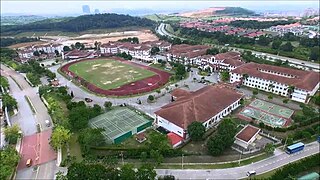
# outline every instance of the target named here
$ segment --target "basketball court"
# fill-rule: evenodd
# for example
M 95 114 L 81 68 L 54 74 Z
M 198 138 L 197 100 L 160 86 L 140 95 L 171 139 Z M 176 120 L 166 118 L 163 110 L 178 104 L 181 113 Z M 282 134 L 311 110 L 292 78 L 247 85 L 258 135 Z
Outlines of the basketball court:
M 272 103 L 257 99 L 256 99 L 252 102 L 239 113 L 240 117 L 244 117 L 244 119 L 248 119 L 250 120 L 254 119 L 263 122 L 263 123 L 273 127 L 283 127 L 289 124 L 290 120 L 290 118 L 294 112 L 294 111 L 285 107 L 277 105 Z

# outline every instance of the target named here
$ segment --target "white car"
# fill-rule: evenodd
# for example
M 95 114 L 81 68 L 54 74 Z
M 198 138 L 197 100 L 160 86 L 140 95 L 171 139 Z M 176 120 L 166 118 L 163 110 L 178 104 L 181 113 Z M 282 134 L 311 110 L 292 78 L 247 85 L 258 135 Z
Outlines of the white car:
M 51 124 L 49 120 L 45 120 L 45 125 L 48 127 L 50 127 Z

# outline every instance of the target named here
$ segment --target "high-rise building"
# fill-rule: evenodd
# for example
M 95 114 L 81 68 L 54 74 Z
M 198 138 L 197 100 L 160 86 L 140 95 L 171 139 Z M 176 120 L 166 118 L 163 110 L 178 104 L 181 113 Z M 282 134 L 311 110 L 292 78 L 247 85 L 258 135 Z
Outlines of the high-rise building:
M 100 13 L 99 9 L 95 9 L 94 12 L 95 14 L 99 14 Z
M 90 9 L 89 5 L 83 5 L 82 8 L 83 13 L 86 14 L 90 14 Z

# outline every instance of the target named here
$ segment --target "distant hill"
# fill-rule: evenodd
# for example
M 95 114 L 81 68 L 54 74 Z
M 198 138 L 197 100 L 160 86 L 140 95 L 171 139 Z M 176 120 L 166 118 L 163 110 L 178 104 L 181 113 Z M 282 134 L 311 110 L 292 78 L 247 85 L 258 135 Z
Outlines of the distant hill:
M 19 16 L 1 16 L 1 25 L 21 25 L 30 23 L 47 19 L 46 17 L 33 15 L 23 15 Z
M 97 14 L 93 15 L 85 15 L 76 17 L 72 17 L 63 19 L 47 19 L 42 21 L 38 21 L 33 23 L 22 25 L 1 26 L 1 35 L 12 35 L 24 32 L 28 32 L 55 31 L 74 32 L 78 32 L 95 29 L 119 28 L 135 26 L 136 27 L 152 27 L 154 24 L 154 22 L 146 18 L 134 17 L 128 15 L 108 14 Z
M 222 15 L 255 15 L 255 12 L 250 10 L 245 9 L 240 7 L 210 7 L 210 8 L 194 11 L 179 13 L 179 16 L 194 18 L 209 17 L 209 16 Z
M 221 10 L 217 10 L 215 13 L 218 15 L 255 15 L 255 12 L 250 10 L 239 7 L 226 7 L 225 9 Z

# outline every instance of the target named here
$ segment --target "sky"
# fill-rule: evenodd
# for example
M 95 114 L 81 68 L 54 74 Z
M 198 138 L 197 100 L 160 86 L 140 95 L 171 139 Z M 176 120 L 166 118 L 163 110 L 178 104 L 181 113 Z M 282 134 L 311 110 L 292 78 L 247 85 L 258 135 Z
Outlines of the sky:
M 178 11 L 185 10 L 198 9 L 210 7 L 229 6 L 238 7 L 242 7 L 254 10 L 277 10 L 281 11 L 294 10 L 300 10 L 302 11 L 308 7 L 319 8 L 319 1 L 278 1 L 274 0 L 272 1 L 262 0 L 240 1 L 171 1 L 167 0 L 161 1 L 95 1 L 65 1 L 61 0 L 57 1 L 17 1 L 1 0 L 1 14 L 16 13 L 20 14 L 35 15 L 44 15 L 42 14 L 51 15 L 57 15 L 78 14 L 82 14 L 82 5 L 89 5 L 92 12 L 96 9 L 100 9 L 100 12 L 106 11 L 107 12 L 111 12 L 116 9 L 150 9 L 156 11 Z

